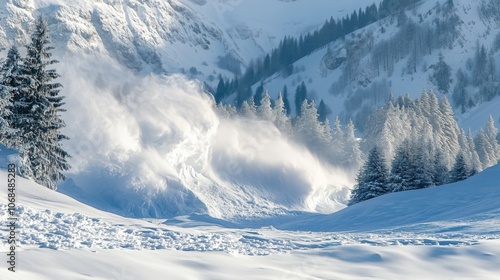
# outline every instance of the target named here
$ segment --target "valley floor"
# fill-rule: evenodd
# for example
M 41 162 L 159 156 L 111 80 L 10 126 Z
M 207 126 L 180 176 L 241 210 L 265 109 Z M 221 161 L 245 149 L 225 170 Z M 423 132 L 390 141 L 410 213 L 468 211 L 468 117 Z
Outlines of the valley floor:
M 410 193 L 397 193 L 357 205 L 333 215 L 298 214 L 294 217 L 280 217 L 265 221 L 255 221 L 236 225 L 206 216 L 179 217 L 168 220 L 126 218 L 95 209 L 64 195 L 47 189 L 23 179 L 19 179 L 16 236 L 16 268 L 17 272 L 13 273 L 7 270 L 8 234 L 7 221 L 9 214 L 4 199 L 0 204 L 1 237 L 0 250 L 3 265 L 0 270 L 0 279 L 118 279 L 125 280 L 150 279 L 498 279 L 500 272 L 500 219 L 497 197 L 500 193 L 495 178 L 499 166 L 463 183 Z M 390 203 L 400 208 L 399 201 L 404 201 L 407 209 L 417 209 L 425 196 L 427 200 L 441 192 L 449 193 L 426 207 L 425 211 L 442 214 L 434 216 L 412 210 L 411 213 L 390 214 Z M 328 231 L 326 221 L 340 221 L 348 213 L 357 229 Z M 375 220 L 368 218 L 376 212 L 397 225 L 383 227 L 384 219 Z M 468 192 L 467 185 L 475 185 L 474 197 L 467 200 L 460 198 Z M 6 173 L 0 170 L 0 181 L 6 181 Z M 357 224 L 363 222 L 373 227 L 368 230 Z M 1 188 L 0 197 L 7 197 L 7 189 Z M 376 205 L 384 208 L 388 213 L 378 211 Z M 308 227 L 318 229 L 314 231 L 303 230 Z M 458 217 L 455 212 L 462 212 L 464 216 Z M 474 205 L 468 206 L 466 200 Z

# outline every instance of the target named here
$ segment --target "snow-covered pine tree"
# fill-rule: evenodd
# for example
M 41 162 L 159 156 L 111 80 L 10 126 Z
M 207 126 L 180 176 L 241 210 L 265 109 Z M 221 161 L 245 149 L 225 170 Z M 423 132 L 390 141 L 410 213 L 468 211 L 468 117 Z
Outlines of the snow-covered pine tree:
M 404 191 L 408 190 L 413 189 L 412 183 L 413 179 L 413 170 L 415 169 L 413 156 L 412 154 L 410 142 L 406 139 L 396 150 L 395 156 L 392 162 L 392 166 L 390 175 L 389 180 L 389 187 L 391 192 L 395 192 Z
M 292 127 L 290 119 L 287 114 L 285 105 L 283 97 L 281 93 L 279 93 L 277 100 L 276 100 L 273 108 L 274 122 L 276 126 L 280 131 L 286 135 L 292 135 Z
M 267 90 L 264 93 L 260 102 L 260 104 L 257 108 L 257 113 L 260 118 L 267 121 L 274 122 L 275 117 L 272 110 L 271 105 L 271 98 Z
M 451 182 L 456 182 L 464 180 L 468 178 L 469 171 L 462 153 L 458 153 L 455 163 L 450 173 L 450 178 Z
M 345 163 L 346 167 L 358 169 L 362 164 L 363 160 L 363 156 L 358 139 L 355 136 L 355 128 L 354 124 L 351 119 L 346 127 L 346 130 L 344 134 L 344 140 L 343 142 Z
M 59 132 L 65 125 L 59 114 L 63 110 L 63 97 L 59 95 L 61 85 L 53 81 L 59 77 L 55 69 L 46 69 L 51 65 L 56 64 L 57 60 L 51 60 L 51 50 L 48 26 L 41 16 L 35 22 L 35 30 L 31 37 L 31 42 L 27 47 L 27 55 L 23 60 L 21 75 L 23 82 L 16 94 L 13 95 L 13 118 L 12 127 L 19 130 L 20 140 L 18 148 L 22 162 L 20 168 L 21 175 L 29 178 L 51 189 L 56 189 L 57 183 L 65 178 L 63 171 L 70 169 L 67 160 L 69 154 L 62 149 L 61 141 L 69 138 Z
M 491 156 L 491 150 L 492 152 L 493 148 L 488 140 L 488 138 L 486 134 L 482 128 L 476 133 L 476 135 L 474 139 L 474 143 L 483 169 L 485 169 L 495 164 L 496 162 L 495 158 Z
M 257 118 L 257 114 L 255 105 L 253 99 L 253 97 L 250 97 L 249 100 L 245 100 L 242 104 L 240 110 L 241 115 L 250 119 L 255 119 Z
M 307 100 L 303 100 L 301 108 L 301 115 L 298 117 L 294 127 L 297 136 L 301 142 L 305 144 L 310 148 L 315 151 L 320 151 L 324 149 L 326 143 L 323 142 L 323 129 L 318 119 L 318 114 L 313 99 L 309 104 Z
M 497 136 L 498 132 L 497 128 L 495 126 L 493 117 L 490 115 L 487 122 L 485 131 L 487 139 L 490 144 L 492 148 L 491 154 L 492 160 L 496 160 L 496 161 L 500 160 L 500 145 L 497 140 L 496 136 Z
M 416 146 L 415 162 L 414 177 L 414 188 L 417 189 L 425 188 L 434 185 L 433 174 L 435 166 L 434 168 L 434 163 L 433 159 L 435 152 L 433 144 L 429 138 L 422 137 L 417 141 Z
M 374 147 L 369 153 L 367 160 L 359 172 L 356 179 L 357 183 L 352 191 L 350 200 L 348 205 L 352 205 L 372 198 L 377 197 L 390 192 L 388 185 L 388 177 L 389 173 L 386 165 L 386 161 L 383 155 L 380 151 L 378 147 Z
M 442 147 L 444 152 L 448 155 L 448 165 L 449 169 L 453 164 L 454 160 L 460 149 L 458 141 L 459 130 L 458 125 L 454 117 L 453 111 L 446 97 L 443 97 L 439 103 L 439 107 L 440 115 L 441 119 L 439 120 L 441 128 L 440 147 Z
M 331 146 L 332 152 L 334 156 L 338 162 L 344 162 L 345 160 L 344 136 L 344 132 L 343 132 L 341 127 L 339 118 L 337 116 L 334 123 L 332 138 Z
M 466 136 L 467 141 L 467 146 L 468 146 L 467 150 L 470 154 L 471 166 L 470 164 L 471 170 L 471 174 L 468 174 L 471 176 L 482 171 L 483 170 L 479 156 L 476 149 L 471 130 L 469 127 L 467 137 Z
M 435 154 L 433 166 L 434 166 L 433 175 L 433 184 L 437 186 L 447 184 L 449 181 L 449 170 L 446 165 L 446 160 L 442 151 L 443 150 L 437 149 Z
M 17 140 L 16 130 L 12 128 L 10 123 L 12 120 L 12 98 L 14 94 L 17 94 L 18 87 L 21 83 L 19 75 L 20 73 L 20 62 L 21 58 L 18 51 L 17 47 L 13 46 L 8 50 L 7 58 L 0 69 L 0 143 L 9 147 L 14 147 Z

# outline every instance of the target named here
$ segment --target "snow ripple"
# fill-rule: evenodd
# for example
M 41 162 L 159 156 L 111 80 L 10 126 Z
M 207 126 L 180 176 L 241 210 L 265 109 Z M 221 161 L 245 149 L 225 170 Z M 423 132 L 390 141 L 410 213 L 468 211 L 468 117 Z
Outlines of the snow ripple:
M 283 231 L 272 228 L 261 228 L 257 230 L 205 228 L 200 232 L 189 233 L 172 230 L 163 225 L 159 225 L 151 223 L 150 227 L 109 222 L 99 218 L 93 218 L 77 213 L 69 214 L 45 210 L 38 210 L 20 205 L 17 209 L 18 219 L 17 239 L 22 246 L 31 245 L 58 250 L 77 249 L 114 249 L 118 248 L 134 250 L 154 250 L 163 249 L 187 251 L 215 251 L 246 255 L 266 255 L 278 253 L 287 253 L 293 250 L 307 250 L 332 247 L 350 244 L 366 244 L 376 246 L 428 245 L 435 246 L 463 246 L 476 245 L 482 240 L 489 240 L 500 239 L 500 234 L 491 234 L 481 235 L 452 232 L 440 233 L 390 232 L 364 233 L 340 233 L 289 231 Z M 2 204 L 0 208 L 0 218 L 5 224 L 8 214 L 6 205 Z M 7 228 L 1 228 L 0 233 L 7 234 Z M 6 247 L 6 239 L 2 238 L 2 247 Z

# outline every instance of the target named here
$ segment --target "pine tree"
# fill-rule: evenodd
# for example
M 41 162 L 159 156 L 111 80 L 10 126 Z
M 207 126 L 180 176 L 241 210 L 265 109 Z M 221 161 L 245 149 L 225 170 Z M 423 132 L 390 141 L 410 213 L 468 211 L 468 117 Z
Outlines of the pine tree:
M 260 106 L 262 98 L 263 98 L 264 90 L 264 86 L 262 82 L 261 82 L 259 86 L 256 88 L 256 92 L 254 98 L 254 102 L 257 107 Z
M 226 95 L 227 93 L 227 87 L 222 77 L 220 77 L 219 80 L 214 98 L 215 98 L 216 104 L 219 104 Z
M 408 140 L 405 140 L 397 149 L 394 159 L 392 163 L 391 173 L 389 179 L 389 187 L 392 192 L 396 192 L 408 190 L 413 189 L 412 185 L 413 177 L 413 171 L 415 168 L 410 144 Z
M 59 95 L 61 85 L 53 81 L 59 77 L 55 70 L 46 68 L 58 62 L 51 59 L 51 50 L 48 26 L 40 16 L 36 21 L 35 30 L 31 37 L 31 42 L 27 47 L 27 55 L 23 60 L 21 75 L 23 81 L 17 93 L 13 95 L 13 120 L 12 127 L 19 130 L 20 142 L 18 147 L 21 159 L 20 171 L 22 175 L 31 179 L 51 189 L 56 189 L 57 182 L 65 179 L 63 172 L 69 169 L 67 161 L 69 154 L 62 149 L 61 141 L 69 138 L 59 132 L 66 125 L 58 113 L 63 112 L 63 97 Z
M 319 105 L 318 108 L 319 120 L 320 122 L 324 122 L 327 118 L 327 116 L 330 112 L 323 100 L 321 100 Z
M 358 139 L 355 136 L 355 128 L 354 123 L 350 120 L 346 127 L 346 130 L 344 134 L 344 142 L 342 146 L 344 147 L 344 154 L 343 158 L 345 159 L 345 166 L 355 168 L 355 169 L 359 168 L 362 163 L 363 159 L 363 154 L 360 147 Z
M 458 153 L 455 163 L 450 173 L 450 178 L 451 182 L 456 182 L 464 180 L 468 178 L 469 171 L 468 170 L 464 157 L 462 153 Z
M 18 51 L 17 47 L 14 46 L 9 49 L 6 60 L 0 70 L 0 143 L 13 148 L 18 140 L 16 134 L 17 130 L 13 129 L 11 123 L 13 118 L 12 111 L 13 107 L 12 98 L 17 92 L 18 88 L 21 83 L 20 72 L 20 62 L 21 58 Z
M 462 113 L 464 113 L 467 106 L 467 104 L 469 100 L 469 96 L 467 90 L 467 88 L 469 81 L 467 74 L 461 69 L 459 69 L 456 74 L 456 78 L 457 82 L 454 88 L 452 98 L 453 103 L 456 108 L 460 108 Z
M 342 130 L 338 116 L 337 116 L 335 120 L 333 128 L 332 141 L 331 145 L 333 149 L 334 154 L 339 160 L 340 161 L 344 161 L 345 159 L 344 152 L 345 154 L 344 141 L 344 133 Z
M 492 157 L 491 152 L 493 148 L 488 140 L 488 138 L 486 134 L 482 128 L 476 133 L 476 135 L 474 139 L 474 143 L 483 169 L 485 169 L 497 163 L 494 157 Z
M 289 103 L 288 94 L 288 90 L 286 84 L 283 88 L 283 95 L 282 95 L 284 106 L 286 110 L 286 113 L 289 117 L 291 113 L 290 101 Z
M 477 152 L 470 128 L 469 127 L 468 133 L 466 138 L 467 142 L 467 150 L 469 154 L 470 152 L 470 169 L 471 173 L 470 176 L 471 176 L 482 171 L 481 160 L 480 162 L 479 156 Z
M 320 122 L 318 120 L 318 114 L 313 100 L 309 104 L 307 100 L 304 100 L 301 107 L 302 114 L 298 117 L 295 126 L 296 133 L 299 140 L 313 150 L 318 151 L 322 149 L 324 144 L 322 140 L 323 136 L 323 129 Z
M 352 191 L 350 200 L 348 205 L 352 205 L 372 198 L 377 197 L 390 192 L 388 185 L 388 177 L 389 173 L 386 166 L 386 161 L 383 155 L 377 147 L 374 147 L 370 152 L 367 161 L 361 169 L 356 179 L 357 183 Z
M 307 90 L 304 82 L 302 82 L 301 85 L 298 86 L 296 90 L 295 96 L 296 116 L 300 116 L 302 113 L 301 109 L 304 101 L 307 100 Z
M 452 81 L 451 78 L 451 69 L 449 65 L 444 61 L 444 57 L 441 52 L 439 55 L 439 61 L 436 65 L 434 71 L 434 75 L 433 77 L 438 89 L 441 93 L 446 94 L 449 92 L 450 85 Z
M 257 108 L 257 113 L 260 118 L 267 121 L 274 122 L 275 117 L 272 110 L 271 105 L 271 98 L 267 90 L 266 90 L 261 100 L 260 104 Z
M 280 92 L 273 108 L 274 121 L 276 126 L 280 131 L 286 135 L 291 135 L 292 133 L 292 128 L 290 119 L 287 114 L 286 111 L 284 102 L 283 97 L 281 93 Z
M 256 107 L 255 106 L 253 101 L 253 97 L 252 97 L 248 100 L 243 101 L 240 111 L 242 116 L 243 116 L 250 119 L 256 119 L 257 117 Z
M 495 126 L 493 117 L 490 115 L 488 119 L 488 120 L 485 131 L 488 142 L 489 142 L 492 149 L 490 152 L 492 159 L 498 161 L 500 158 L 500 145 L 497 140 L 496 137 L 498 133 L 498 131 L 496 127 Z
M 435 154 L 434 161 L 433 183 L 437 186 L 447 184 L 449 181 L 449 170 L 446 165 L 446 160 L 442 151 L 441 150 L 437 150 Z

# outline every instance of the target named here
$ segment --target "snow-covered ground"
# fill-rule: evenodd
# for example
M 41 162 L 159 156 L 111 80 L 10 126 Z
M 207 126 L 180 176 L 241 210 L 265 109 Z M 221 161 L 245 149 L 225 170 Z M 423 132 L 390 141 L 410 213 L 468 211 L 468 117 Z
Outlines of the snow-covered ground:
M 297 213 L 293 216 L 249 221 L 236 224 L 203 216 L 183 217 L 167 220 L 126 218 L 92 208 L 62 194 L 55 192 L 23 179 L 17 179 L 18 210 L 17 248 L 18 270 L 15 275 L 4 267 L 0 272 L 1 279 L 162 279 L 168 275 L 170 279 L 411 279 L 496 279 L 500 273 L 500 186 L 498 182 L 499 165 L 463 182 L 421 190 L 386 195 L 342 210 L 329 216 Z M 2 237 L 2 255 L 6 257 L 7 246 L 6 241 L 7 229 L 4 225 L 0 230 Z M 1 224 L 6 225 L 8 213 L 4 200 L 0 205 Z M 7 181 L 6 171 L 1 170 L 0 181 Z M 1 188 L 0 196 L 7 197 L 7 188 Z

